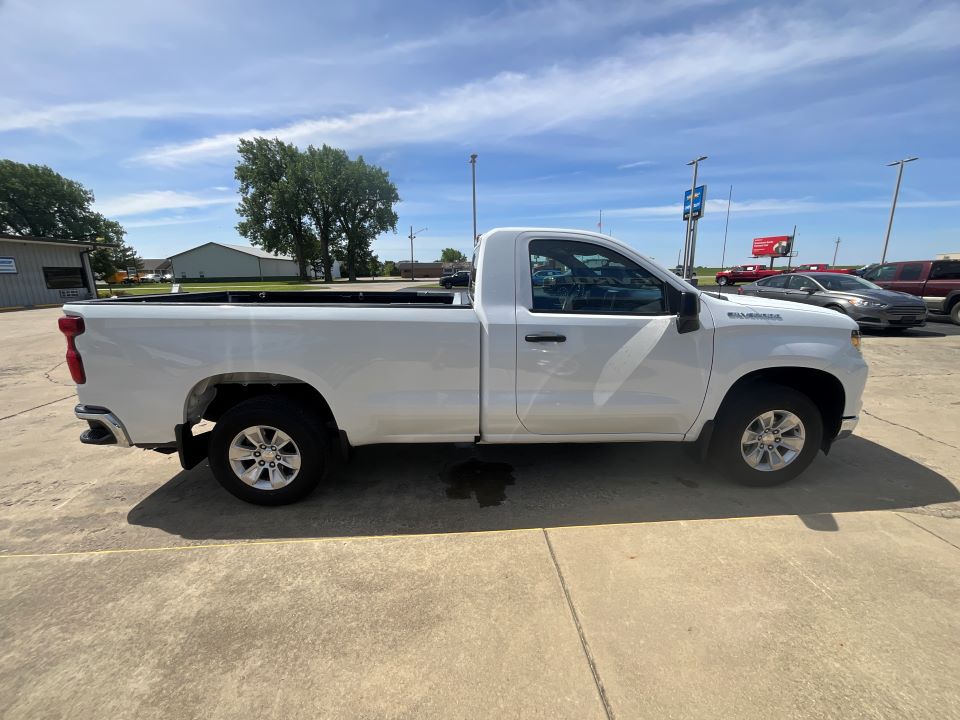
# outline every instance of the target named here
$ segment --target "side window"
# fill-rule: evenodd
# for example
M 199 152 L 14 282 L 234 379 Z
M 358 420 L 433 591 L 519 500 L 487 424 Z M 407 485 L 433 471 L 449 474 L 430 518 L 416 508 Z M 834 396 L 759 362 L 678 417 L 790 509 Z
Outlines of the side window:
M 660 315 L 669 313 L 666 290 L 662 281 L 631 260 L 610 249 L 591 243 L 563 240 L 534 240 L 529 243 L 529 258 L 533 301 L 531 311 L 596 314 L 623 314 Z
M 789 289 L 798 290 L 815 290 L 819 289 L 815 283 L 807 277 L 800 275 L 792 275 L 789 279 Z
M 955 260 L 949 261 L 938 261 L 933 263 L 930 274 L 929 279 L 934 281 L 934 279 L 941 280 L 947 279 L 952 280 L 960 280 L 960 261 Z
M 910 281 L 919 279 L 922 273 L 923 267 L 922 263 L 909 263 L 901 266 L 898 279 L 902 281 Z
M 876 269 L 870 273 L 870 279 L 876 281 L 892 281 L 896 275 L 897 265 L 887 264 L 889 265 L 883 265 Z
M 761 283 L 762 286 L 772 288 L 782 288 L 786 287 L 788 277 L 784 275 L 770 277 Z

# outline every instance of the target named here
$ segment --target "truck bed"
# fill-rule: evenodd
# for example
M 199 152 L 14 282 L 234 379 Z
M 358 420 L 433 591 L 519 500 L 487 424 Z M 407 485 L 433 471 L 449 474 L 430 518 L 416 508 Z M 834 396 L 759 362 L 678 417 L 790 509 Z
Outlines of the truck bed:
M 268 291 L 246 290 L 223 290 L 217 291 L 156 294 L 118 297 L 76 302 L 71 304 L 125 304 L 230 305 L 264 305 L 294 306 L 311 305 L 342 306 L 362 305 L 383 306 L 418 306 L 471 308 L 468 293 L 460 293 L 416 291 Z

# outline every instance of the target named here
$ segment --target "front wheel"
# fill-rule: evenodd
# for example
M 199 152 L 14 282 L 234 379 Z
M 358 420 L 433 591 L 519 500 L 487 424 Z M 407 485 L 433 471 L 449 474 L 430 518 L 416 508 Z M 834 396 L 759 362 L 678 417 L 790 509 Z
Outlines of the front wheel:
M 245 501 L 262 505 L 280 505 L 297 501 L 309 494 L 321 480 L 326 469 L 328 452 L 323 425 L 318 418 L 305 407 L 284 397 L 263 396 L 244 401 L 225 413 L 217 422 L 211 434 L 208 454 L 211 468 L 218 482 L 230 493 Z
M 717 284 L 722 287 L 728 285 L 729 281 L 726 277 L 721 277 L 717 279 Z
M 791 388 L 776 384 L 759 382 L 743 388 L 727 399 L 718 415 L 711 445 L 711 455 L 719 470 L 735 481 L 748 486 L 773 486 L 795 478 L 810 465 L 821 445 L 823 434 L 823 421 L 818 408 L 808 397 Z

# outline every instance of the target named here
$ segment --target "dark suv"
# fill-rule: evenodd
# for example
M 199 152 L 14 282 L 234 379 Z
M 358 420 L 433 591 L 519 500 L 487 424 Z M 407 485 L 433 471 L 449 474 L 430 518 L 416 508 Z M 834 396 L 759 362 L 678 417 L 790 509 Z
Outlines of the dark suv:
M 447 289 L 450 289 L 455 286 L 467 287 L 469 284 L 471 272 L 468 270 L 462 270 L 453 274 L 442 276 L 439 281 L 442 286 Z
M 922 298 L 927 308 L 932 312 L 948 314 L 954 323 L 960 325 L 960 260 L 928 260 L 885 263 L 869 269 L 863 275 L 864 279 L 868 280 L 885 289 L 906 293 Z

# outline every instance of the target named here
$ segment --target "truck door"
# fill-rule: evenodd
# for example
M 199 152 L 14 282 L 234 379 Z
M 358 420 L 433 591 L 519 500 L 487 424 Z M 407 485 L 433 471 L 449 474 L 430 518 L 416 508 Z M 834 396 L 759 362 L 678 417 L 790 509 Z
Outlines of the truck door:
M 706 390 L 713 349 L 713 324 L 708 311 L 701 312 L 701 329 L 680 334 L 676 324 L 675 290 L 662 278 L 623 254 L 616 246 L 591 237 L 587 240 L 545 238 L 523 233 L 517 239 L 516 378 L 517 416 L 530 433 L 546 435 L 647 434 L 668 435 L 686 433 L 699 412 Z M 563 272 L 535 286 L 531 279 L 532 268 L 548 263 Z
M 906 262 L 899 264 L 898 271 L 893 281 L 885 285 L 886 289 L 907 293 L 920 297 L 923 293 L 923 289 L 929 268 L 929 262 Z

